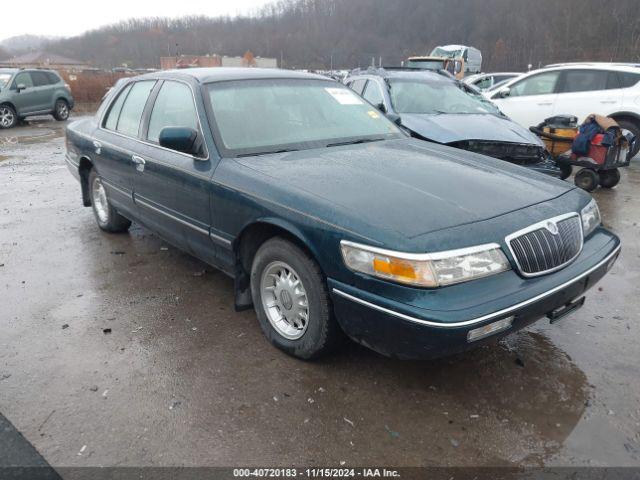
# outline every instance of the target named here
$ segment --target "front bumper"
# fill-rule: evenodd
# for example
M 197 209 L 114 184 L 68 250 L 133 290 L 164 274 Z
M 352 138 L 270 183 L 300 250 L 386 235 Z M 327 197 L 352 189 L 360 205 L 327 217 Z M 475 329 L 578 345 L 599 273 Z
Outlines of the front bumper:
M 502 282 L 500 295 L 482 304 L 480 299 L 492 296 L 482 289 L 476 296 L 481 280 L 442 289 L 422 290 L 422 300 L 409 305 L 329 279 L 329 286 L 337 319 L 345 332 L 355 341 L 385 355 L 406 359 L 435 358 L 468 350 L 523 328 L 577 298 L 603 277 L 612 266 L 620 253 L 620 241 L 616 236 L 601 228 L 593 245 L 589 240 L 576 261 L 564 269 L 534 280 L 513 279 L 506 275 L 496 283 Z M 467 337 L 469 331 L 511 316 L 515 317 L 509 329 L 475 342 L 468 342 Z M 459 304 L 462 308 L 442 310 L 428 309 L 429 305 L 437 302 L 435 295 L 444 294 L 449 303 L 456 302 L 450 291 L 461 296 Z M 514 271 L 504 272 L 517 277 Z M 468 299 L 476 298 L 477 305 Z M 416 303 L 421 303 L 421 308 L 416 308 Z

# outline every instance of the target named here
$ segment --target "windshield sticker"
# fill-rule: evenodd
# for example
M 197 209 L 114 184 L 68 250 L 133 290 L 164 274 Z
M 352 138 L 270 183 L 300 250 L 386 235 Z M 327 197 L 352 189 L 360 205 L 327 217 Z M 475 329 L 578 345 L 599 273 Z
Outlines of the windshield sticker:
M 357 97 L 354 93 L 349 90 L 345 88 L 325 88 L 326 91 L 339 103 L 343 105 L 362 105 L 363 101 Z
M 380 118 L 380 116 L 377 112 L 373 110 L 369 110 L 367 113 L 371 118 L 376 119 Z

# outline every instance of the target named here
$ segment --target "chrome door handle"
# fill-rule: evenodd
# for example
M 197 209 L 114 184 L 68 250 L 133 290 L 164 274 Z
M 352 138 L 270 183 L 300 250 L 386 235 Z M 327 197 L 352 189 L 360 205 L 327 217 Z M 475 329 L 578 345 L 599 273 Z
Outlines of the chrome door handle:
M 97 141 L 93 141 L 93 145 L 95 149 L 95 153 L 99 155 L 100 153 L 101 155 L 101 149 L 102 145 L 101 143 Z
M 136 166 L 136 170 L 140 172 L 144 171 L 145 164 L 145 160 L 141 157 L 137 155 L 132 155 L 131 159 L 132 161 Z

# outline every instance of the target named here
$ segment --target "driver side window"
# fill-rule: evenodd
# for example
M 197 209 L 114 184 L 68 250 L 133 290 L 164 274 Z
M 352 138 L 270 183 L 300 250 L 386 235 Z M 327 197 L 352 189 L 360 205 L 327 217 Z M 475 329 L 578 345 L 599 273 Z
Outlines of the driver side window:
M 21 72 L 16 75 L 13 84 L 12 89 L 17 89 L 17 85 L 22 84 L 27 88 L 34 87 L 33 82 L 31 76 L 28 72 Z
M 555 91 L 560 72 L 556 71 L 554 72 L 546 72 L 534 75 L 514 84 L 511 88 L 509 96 L 513 97 L 518 96 L 526 96 L 550 94 L 554 93 Z
M 370 80 L 367 84 L 365 89 L 363 93 L 363 98 L 364 98 L 373 105 L 377 107 L 380 105 L 384 105 L 384 98 L 381 91 L 380 87 L 376 81 Z

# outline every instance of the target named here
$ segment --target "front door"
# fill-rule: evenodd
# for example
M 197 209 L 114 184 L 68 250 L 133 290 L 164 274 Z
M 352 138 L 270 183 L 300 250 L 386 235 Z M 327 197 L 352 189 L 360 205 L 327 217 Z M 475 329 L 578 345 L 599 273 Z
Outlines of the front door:
M 15 77 L 11 87 L 11 90 L 15 92 L 13 99 L 14 105 L 19 116 L 21 116 L 38 111 L 41 100 L 38 95 L 37 89 L 34 85 L 32 78 L 29 72 L 20 72 Z M 24 88 L 18 90 L 19 85 Z
M 492 101 L 509 117 L 526 128 L 537 125 L 553 115 L 558 94 L 556 90 L 560 71 L 550 71 L 529 76 L 511 85 L 508 96 L 500 99 L 500 91 L 492 96 Z
M 186 127 L 197 131 L 201 141 L 203 140 L 201 126 L 192 88 L 189 84 L 178 81 L 164 80 L 157 91 L 145 114 L 148 119 L 142 133 L 142 143 L 139 149 L 141 162 L 135 176 L 134 195 L 138 216 L 154 230 L 173 243 L 205 261 L 215 264 L 216 250 L 210 239 L 210 180 L 217 161 L 211 160 L 205 147 L 199 153 L 189 154 L 170 150 L 159 145 L 160 132 L 166 127 Z

